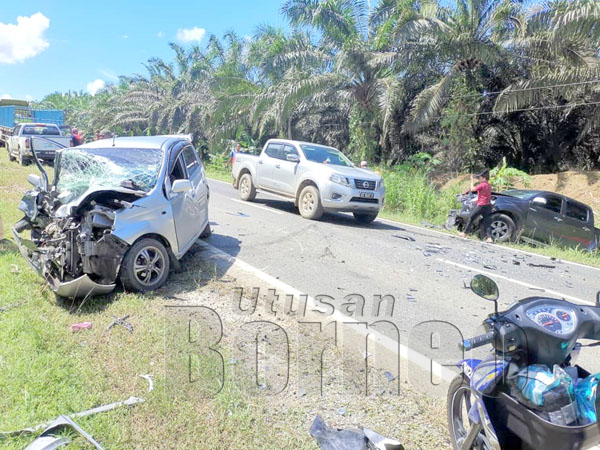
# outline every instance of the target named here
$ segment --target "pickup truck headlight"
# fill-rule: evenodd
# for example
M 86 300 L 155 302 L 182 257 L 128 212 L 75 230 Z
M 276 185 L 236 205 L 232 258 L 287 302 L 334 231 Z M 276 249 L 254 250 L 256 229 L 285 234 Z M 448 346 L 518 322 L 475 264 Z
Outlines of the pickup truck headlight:
M 332 182 L 346 186 L 350 186 L 350 183 L 348 178 L 340 174 L 333 174 L 329 177 Z
M 376 190 L 378 190 L 384 187 L 384 182 L 383 178 L 380 178 L 377 183 L 376 188 Z

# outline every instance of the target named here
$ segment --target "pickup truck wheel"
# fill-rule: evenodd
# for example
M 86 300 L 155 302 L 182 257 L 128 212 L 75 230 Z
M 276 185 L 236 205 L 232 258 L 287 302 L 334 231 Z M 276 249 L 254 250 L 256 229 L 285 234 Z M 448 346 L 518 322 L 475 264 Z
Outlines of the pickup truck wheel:
M 9 159 L 9 161 L 15 161 L 15 157 L 12 154 L 10 146 L 7 144 L 6 143 L 8 155 Z
M 29 164 L 29 160 L 23 156 L 23 155 L 19 149 L 18 157 L 18 161 L 21 166 L 26 166 Z
M 516 227 L 514 221 L 508 216 L 504 214 L 497 213 L 492 215 L 490 219 L 490 226 L 488 232 L 492 239 L 496 242 L 507 242 L 513 239 Z
M 353 213 L 354 216 L 356 221 L 361 224 L 369 224 L 373 222 L 376 218 L 378 215 L 378 213 Z
M 323 214 L 323 208 L 322 206 L 319 192 L 315 186 L 308 185 L 300 193 L 298 205 L 299 211 L 302 217 L 312 220 L 319 220 Z
M 240 196 L 241 200 L 248 201 L 252 201 L 256 196 L 256 190 L 253 184 L 251 175 L 249 173 L 245 173 L 241 178 L 239 182 L 239 186 Z
M 126 253 L 122 263 L 120 274 L 120 279 L 125 289 L 130 291 L 143 292 L 153 291 L 161 287 L 166 281 L 169 275 L 170 261 L 167 251 L 163 244 L 159 241 L 153 238 L 144 238 L 133 245 Z

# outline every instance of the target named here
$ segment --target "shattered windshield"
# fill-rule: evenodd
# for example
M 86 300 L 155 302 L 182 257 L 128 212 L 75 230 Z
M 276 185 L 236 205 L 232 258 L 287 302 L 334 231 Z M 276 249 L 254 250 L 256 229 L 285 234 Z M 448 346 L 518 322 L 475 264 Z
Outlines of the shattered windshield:
M 159 174 L 162 161 L 162 153 L 161 149 L 109 148 L 73 148 L 63 150 L 60 157 L 57 187 L 62 203 L 67 203 L 75 199 L 91 188 L 104 188 L 108 189 L 125 188 L 148 193 L 156 184 Z
M 303 144 L 301 147 L 307 160 L 320 163 L 343 166 L 353 167 L 353 163 L 343 154 L 339 151 L 333 148 L 316 145 Z

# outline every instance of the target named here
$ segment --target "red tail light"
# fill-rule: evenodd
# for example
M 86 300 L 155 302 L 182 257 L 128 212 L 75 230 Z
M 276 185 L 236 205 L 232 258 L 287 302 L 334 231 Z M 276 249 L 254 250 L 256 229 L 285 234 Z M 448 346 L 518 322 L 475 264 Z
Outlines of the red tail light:
M 30 149 L 31 147 L 30 142 L 30 138 L 26 138 L 28 139 L 25 139 L 25 147 L 26 149 Z

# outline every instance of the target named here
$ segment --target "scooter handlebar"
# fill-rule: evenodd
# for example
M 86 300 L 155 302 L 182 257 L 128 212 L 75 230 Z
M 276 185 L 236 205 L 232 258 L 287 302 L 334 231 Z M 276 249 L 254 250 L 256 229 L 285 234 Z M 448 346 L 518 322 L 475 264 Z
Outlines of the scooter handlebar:
M 464 340 L 463 342 L 459 343 L 459 348 L 464 351 L 468 351 L 494 342 L 495 333 L 494 330 L 491 330 L 486 333 L 469 339 Z

